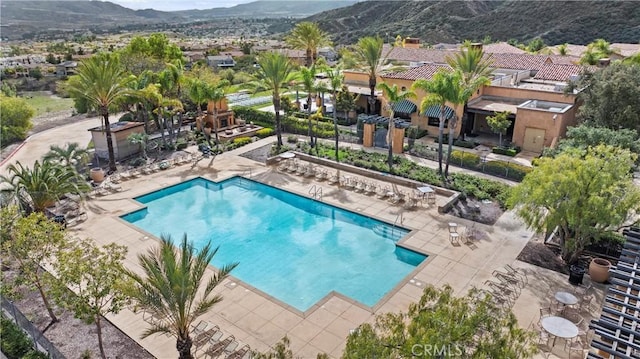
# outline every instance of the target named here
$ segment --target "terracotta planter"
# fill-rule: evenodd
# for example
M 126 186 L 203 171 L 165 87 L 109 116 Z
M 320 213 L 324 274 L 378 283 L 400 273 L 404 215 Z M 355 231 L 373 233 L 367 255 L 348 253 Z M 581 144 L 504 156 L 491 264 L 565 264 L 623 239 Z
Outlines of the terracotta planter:
M 95 182 L 102 182 L 104 179 L 105 174 L 103 170 L 100 168 L 92 168 L 90 171 L 90 178 Z
M 594 258 L 591 262 L 589 266 L 589 275 L 592 281 L 600 283 L 606 282 L 609 278 L 609 269 L 611 264 L 608 260 L 600 258 Z

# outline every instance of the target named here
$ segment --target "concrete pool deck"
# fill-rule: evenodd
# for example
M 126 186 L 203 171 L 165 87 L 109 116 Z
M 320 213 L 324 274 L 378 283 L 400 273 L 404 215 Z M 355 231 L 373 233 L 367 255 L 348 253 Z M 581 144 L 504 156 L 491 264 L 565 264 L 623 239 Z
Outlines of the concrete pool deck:
M 476 224 L 475 228 L 483 231 L 486 235 L 472 246 L 464 245 L 454 246 L 449 242 L 448 223 L 455 222 L 462 226 L 468 226 L 472 223 L 453 216 L 438 213 L 435 207 L 418 206 L 417 210 L 405 211 L 403 226 L 416 231 L 404 243 L 431 256 L 429 260 L 413 277 L 409 277 L 373 311 L 339 297 L 333 297 L 305 316 L 286 308 L 275 301 L 241 284 L 235 286 L 223 285 L 215 290 L 225 298 L 211 312 L 200 318 L 220 327 L 226 335 L 234 335 L 237 340 L 250 345 L 252 349 L 263 351 L 272 346 L 285 335 L 289 337 L 294 355 L 303 358 L 315 358 L 317 353 L 325 352 L 332 357 L 340 357 L 350 330 L 367 321 L 372 321 L 375 314 L 407 309 L 409 303 L 417 301 L 421 296 L 423 287 L 415 284 L 451 285 L 458 294 L 463 294 L 472 286 L 482 287 L 485 280 L 492 278 L 492 271 L 508 264 L 523 268 L 529 273 L 529 285 L 522 292 L 513 309 L 522 327 L 526 328 L 538 318 L 539 308 L 549 304 L 548 292 L 570 287 L 564 275 L 519 262 L 515 258 L 533 235 L 511 212 L 507 212 L 492 226 Z M 92 238 L 99 244 L 116 243 L 126 245 L 129 249 L 125 265 L 133 270 L 139 270 L 137 255 L 157 245 L 156 239 L 132 227 L 117 217 L 140 207 L 133 197 L 199 176 L 216 181 L 236 175 L 250 176 L 254 180 L 306 196 L 311 186 L 315 184 L 323 188 L 323 202 L 335 205 L 393 223 L 402 209 L 385 200 L 343 189 L 316 180 L 278 172 L 274 166 L 269 167 L 238 155 L 272 142 L 274 138 L 268 138 L 216 157 L 213 161 L 205 159 L 194 165 L 186 164 L 121 183 L 124 191 L 93 199 L 85 204 L 88 215 L 87 221 L 68 229 L 73 235 Z M 175 358 L 175 338 L 159 335 L 139 339 L 148 325 L 139 313 L 124 310 L 117 315 L 108 316 L 114 324 L 158 358 Z M 33 151 L 28 142 L 15 158 L 29 165 L 47 151 L 50 144 L 64 144 L 61 129 L 38 135 L 37 147 L 44 152 Z M 560 351 L 558 355 L 567 356 Z

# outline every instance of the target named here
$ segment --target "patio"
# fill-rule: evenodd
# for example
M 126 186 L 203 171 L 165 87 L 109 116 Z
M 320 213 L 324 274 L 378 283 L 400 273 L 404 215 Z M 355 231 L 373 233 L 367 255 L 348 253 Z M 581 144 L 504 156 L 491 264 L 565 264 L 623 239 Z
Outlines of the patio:
M 475 223 L 437 212 L 437 206 L 421 203 L 410 210 L 364 191 L 348 190 L 311 176 L 299 175 L 278 170 L 278 165 L 268 166 L 237 155 L 273 142 L 272 137 L 217 156 L 213 159 L 203 159 L 195 163 L 182 164 L 129 179 L 119 184 L 123 190 L 92 199 L 86 204 L 87 220 L 69 229 L 76 235 L 92 237 L 99 245 L 115 241 L 130 248 L 125 265 L 138 272 L 137 254 L 145 252 L 156 245 L 158 239 L 133 227 L 117 217 L 141 207 L 133 197 L 199 176 L 216 181 L 240 175 L 308 197 L 311 186 L 322 189 L 322 201 L 391 223 L 398 222 L 413 231 L 400 242 L 404 245 L 429 255 L 428 259 L 371 309 L 340 295 L 326 297 L 304 314 L 283 304 L 246 284 L 232 278 L 215 290 L 225 299 L 201 319 L 220 327 L 226 336 L 233 335 L 240 345 L 247 344 L 254 350 L 264 351 L 286 335 L 290 338 L 294 356 L 315 357 L 317 353 L 324 352 L 333 357 L 340 357 L 350 330 L 384 312 L 406 310 L 409 303 L 419 300 L 425 285 L 451 285 L 457 294 L 461 294 L 473 286 L 484 287 L 484 282 L 493 278 L 492 271 L 508 264 L 524 270 L 530 281 L 515 301 L 513 309 L 522 327 L 528 327 L 539 317 L 539 309 L 549 304 L 548 292 L 571 288 L 565 276 L 514 260 L 532 235 L 511 212 L 506 212 L 493 227 L 476 223 L 474 228 L 483 236 L 470 244 L 451 245 L 449 223 L 468 228 Z M 175 341 L 165 336 L 156 335 L 145 339 L 139 339 L 147 324 L 140 313 L 124 310 L 108 318 L 158 358 L 172 357 L 175 350 Z M 365 179 L 370 183 L 385 187 L 384 181 Z M 399 191 L 410 193 L 417 189 L 398 186 Z M 440 205 L 446 198 L 436 195 L 436 204 Z M 568 356 L 557 349 L 553 351 L 563 358 Z M 599 289 L 597 303 L 601 303 L 602 293 Z M 197 153 L 197 148 L 188 148 L 189 152 Z

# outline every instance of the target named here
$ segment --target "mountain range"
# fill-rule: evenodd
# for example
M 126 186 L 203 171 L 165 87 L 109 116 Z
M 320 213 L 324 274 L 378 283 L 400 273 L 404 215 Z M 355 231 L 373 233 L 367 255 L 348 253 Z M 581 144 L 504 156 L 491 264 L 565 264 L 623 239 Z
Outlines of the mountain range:
M 483 40 L 487 35 L 493 41 L 506 41 L 512 38 L 523 43 L 540 36 L 549 45 L 564 43 L 585 44 L 602 37 L 610 42 L 621 42 L 636 43 L 640 42 L 640 5 L 634 1 L 522 1 L 516 0 L 494 1 L 475 1 L 372 1 L 360 2 L 348 7 L 339 8 L 314 15 L 304 20 L 318 22 L 321 28 L 332 35 L 334 42 L 346 44 L 355 42 L 359 37 L 378 34 L 383 37 L 408 36 L 421 38 L 423 42 L 433 44 L 443 42 L 460 42 L 466 40 Z
M 20 39 L 35 33 L 46 31 L 63 31 L 93 29 L 97 28 L 106 29 L 120 26 L 165 23 L 185 23 L 195 21 L 233 17 L 248 18 L 268 18 L 287 17 L 300 18 L 324 11 L 354 4 L 356 0 L 313 0 L 275 1 L 265 0 L 242 4 L 227 8 L 216 8 L 204 10 L 193 10 L 170 12 L 159 11 L 151 9 L 139 10 L 133 10 L 107 1 L 67 0 L 9 1 L 0 2 L 0 25 L 2 29 L 1 34 L 3 39 Z

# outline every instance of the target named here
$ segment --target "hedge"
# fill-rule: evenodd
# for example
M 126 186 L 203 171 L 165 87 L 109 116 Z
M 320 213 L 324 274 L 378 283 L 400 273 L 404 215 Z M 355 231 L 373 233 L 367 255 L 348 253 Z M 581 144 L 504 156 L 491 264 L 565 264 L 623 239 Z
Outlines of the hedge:
M 484 166 L 484 172 L 520 181 L 532 170 L 532 168 L 514 163 L 507 162 L 501 161 L 488 161 Z
M 505 155 L 513 157 L 517 155 L 518 152 L 520 152 L 519 148 L 509 148 L 497 146 L 492 148 L 492 152 L 498 154 Z
M 275 114 L 261 111 L 245 107 L 237 107 L 233 109 L 236 117 L 242 117 L 245 121 L 250 122 L 263 127 L 275 128 Z M 284 132 L 303 135 L 308 135 L 308 119 L 300 119 L 293 117 L 289 117 L 283 116 L 281 119 L 282 128 Z M 333 123 L 319 122 L 313 121 L 312 123 L 314 134 L 321 138 L 333 138 L 335 135 Z
M 451 163 L 454 163 L 464 167 L 474 167 L 479 164 L 481 160 L 479 155 L 470 152 L 454 150 L 451 154 Z

